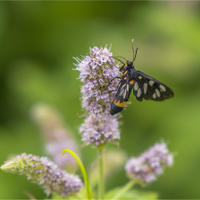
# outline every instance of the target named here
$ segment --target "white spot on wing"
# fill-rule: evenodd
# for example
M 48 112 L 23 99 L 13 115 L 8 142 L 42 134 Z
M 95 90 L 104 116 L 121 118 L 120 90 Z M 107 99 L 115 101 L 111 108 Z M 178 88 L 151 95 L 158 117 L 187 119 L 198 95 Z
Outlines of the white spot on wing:
M 135 82 L 134 86 L 134 90 L 136 90 L 137 91 L 139 87 L 137 82 Z
M 124 90 L 123 97 L 124 99 L 126 96 L 126 90 Z
M 139 88 L 138 92 L 137 93 L 137 97 L 140 97 L 142 93 L 141 89 Z
M 153 93 L 152 98 L 155 99 L 156 97 L 156 93 Z
M 158 98 L 161 96 L 160 93 L 161 92 L 157 89 L 156 88 L 155 92 Z
M 162 93 L 162 91 L 165 92 L 166 91 L 166 87 L 162 85 L 159 85 L 159 86 L 161 90 Z
M 145 82 L 143 86 L 144 92 L 144 94 L 146 94 L 148 86 L 147 82 L 146 84 Z
M 154 82 L 155 81 L 150 80 L 149 83 L 150 86 L 153 86 Z
M 126 84 L 123 84 L 122 88 L 121 86 L 121 92 L 120 90 L 119 96 L 122 96 L 124 92 Z
M 119 96 L 122 96 L 123 92 L 124 94 L 124 89 L 120 89 L 122 90 L 120 91 Z
M 138 76 L 139 79 L 142 79 L 142 76 Z
M 125 90 L 129 91 L 129 84 L 127 84 L 127 89 Z
M 125 89 L 123 88 L 127 85 L 125 84 L 124 83 L 121 89 Z

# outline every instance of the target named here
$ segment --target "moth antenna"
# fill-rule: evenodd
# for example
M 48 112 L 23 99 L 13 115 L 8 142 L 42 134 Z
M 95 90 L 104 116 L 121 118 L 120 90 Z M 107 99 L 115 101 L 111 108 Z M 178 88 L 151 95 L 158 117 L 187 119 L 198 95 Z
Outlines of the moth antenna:
M 113 58 L 117 59 L 117 57 L 120 57 L 127 61 L 128 61 L 128 60 L 121 56 L 117 56 L 113 57 Z
M 138 48 L 137 46 L 135 54 L 133 61 L 135 60 L 137 54 Z
M 133 62 L 135 58 L 134 57 L 135 57 L 134 54 L 134 49 L 133 45 L 134 39 L 132 39 L 132 46 L 133 56 Z
M 124 62 L 119 59 L 115 57 L 112 57 L 115 59 L 119 61 L 124 64 L 126 64 Z
M 138 48 L 136 48 L 136 51 L 134 55 L 134 49 L 133 45 L 134 39 L 132 39 L 132 45 L 133 57 L 133 62 L 136 58 L 136 54 L 137 55 Z

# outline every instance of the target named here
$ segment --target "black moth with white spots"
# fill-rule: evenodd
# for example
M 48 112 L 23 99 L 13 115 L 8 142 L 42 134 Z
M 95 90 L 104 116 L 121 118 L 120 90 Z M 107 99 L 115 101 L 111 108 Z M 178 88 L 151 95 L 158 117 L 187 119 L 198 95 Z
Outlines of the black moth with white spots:
M 133 61 L 135 60 L 136 55 L 135 53 L 132 63 L 131 61 L 127 61 L 126 67 L 125 65 L 122 61 L 116 58 L 114 59 L 116 59 L 123 63 L 123 65 L 120 69 L 121 72 L 122 70 L 123 76 L 121 77 L 116 77 L 121 79 L 119 84 L 120 84 L 117 90 L 117 92 L 111 105 L 111 109 L 110 111 L 111 115 L 113 115 L 122 111 L 126 105 L 126 104 L 128 100 L 132 89 L 133 89 L 133 93 L 137 100 L 141 101 L 144 99 L 143 98 L 147 100 L 162 101 L 166 99 L 171 98 L 174 96 L 173 91 L 168 87 L 159 81 L 147 75 L 142 72 L 135 69 L 133 65 Z M 138 47 L 136 50 L 136 54 L 137 52 L 137 51 Z M 132 48 L 133 50 L 133 45 Z

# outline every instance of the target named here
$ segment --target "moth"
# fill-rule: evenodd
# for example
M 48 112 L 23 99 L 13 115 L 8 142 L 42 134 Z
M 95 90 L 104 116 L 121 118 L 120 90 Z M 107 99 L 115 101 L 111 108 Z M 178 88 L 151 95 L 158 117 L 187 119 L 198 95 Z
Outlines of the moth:
M 172 98 L 174 95 L 173 91 L 167 86 L 161 82 L 142 72 L 135 69 L 133 65 L 133 63 L 136 57 L 138 48 L 137 47 L 136 52 L 134 56 L 133 40 L 132 39 L 133 60 L 133 61 L 129 61 L 127 60 L 126 64 L 124 63 L 120 60 L 115 57 L 113 57 L 123 63 L 123 65 L 120 69 L 123 75 L 120 77 L 115 77 L 121 79 L 115 96 L 114 99 L 111 104 L 110 114 L 113 115 L 118 113 L 122 111 L 126 105 L 129 99 L 132 90 L 133 90 L 133 94 L 136 98 L 138 101 L 142 101 L 143 99 L 147 100 L 162 101 L 166 99 Z

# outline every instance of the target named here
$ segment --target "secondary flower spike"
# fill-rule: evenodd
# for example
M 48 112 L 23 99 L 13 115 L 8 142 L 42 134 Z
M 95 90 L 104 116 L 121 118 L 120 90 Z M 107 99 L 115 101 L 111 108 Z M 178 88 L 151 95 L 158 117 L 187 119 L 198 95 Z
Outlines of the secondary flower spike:
M 77 62 L 75 65 L 76 69 L 80 71 L 79 77 L 83 83 L 81 87 L 81 91 L 82 107 L 89 115 L 81 126 L 79 130 L 82 135 L 82 140 L 87 145 L 91 143 L 97 146 L 101 144 L 105 144 L 106 142 L 115 140 L 120 138 L 120 134 L 118 128 L 118 122 L 115 117 L 110 115 L 110 111 L 111 103 L 114 97 L 119 81 L 120 80 L 115 77 L 119 77 L 120 73 L 119 68 L 114 65 L 114 60 L 110 51 L 107 47 L 98 49 L 100 48 L 96 47 L 90 48 L 90 52 L 88 56 L 83 56 L 82 60 L 76 57 L 75 59 Z
M 65 168 L 77 166 L 77 162 L 73 158 L 72 156 L 67 155 L 63 157 L 61 153 L 63 149 L 68 148 L 76 152 L 78 152 L 78 148 L 76 142 L 73 138 L 73 135 L 66 123 L 64 121 L 61 114 L 59 113 L 57 109 L 56 109 L 50 105 L 43 103 L 37 103 L 32 107 L 31 111 L 31 115 L 33 119 L 39 127 L 41 130 L 45 143 L 45 147 L 47 152 L 52 158 L 55 164 L 57 164 L 60 168 L 65 169 Z
M 120 139 L 120 133 L 118 127 L 118 121 L 114 118 L 108 118 L 108 119 L 104 121 L 104 120 L 100 122 L 101 121 L 96 120 L 93 116 L 89 116 L 89 117 L 85 119 L 79 130 L 82 134 L 82 141 L 87 145 L 89 145 L 91 143 L 98 146 L 98 145 L 103 144 L 107 142 L 112 141 L 116 139 Z
M 139 157 L 134 157 L 132 158 L 126 163 L 125 168 L 129 177 L 135 179 L 142 182 L 149 183 L 155 180 L 156 180 L 157 175 L 161 174 L 166 166 L 171 166 L 173 163 L 173 155 L 169 153 L 169 151 L 165 143 L 158 143 L 145 152 Z
M 44 192 L 48 195 L 51 193 L 59 194 L 63 197 L 65 197 L 75 192 L 79 191 L 82 187 L 82 183 L 80 179 L 74 175 L 68 173 L 60 169 L 52 162 L 46 157 L 41 157 L 30 154 L 23 153 L 23 154 L 17 156 L 11 160 L 5 162 L 5 164 L 1 166 L 1 169 L 6 172 L 23 174 L 27 175 L 28 179 L 32 180 L 32 182 L 37 184 L 41 186 L 44 190 Z

